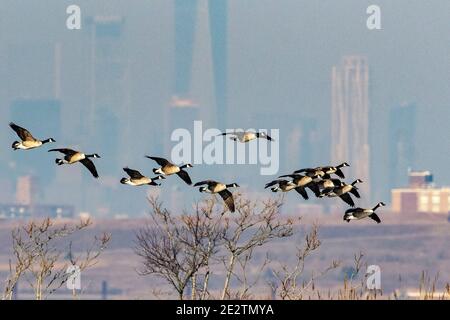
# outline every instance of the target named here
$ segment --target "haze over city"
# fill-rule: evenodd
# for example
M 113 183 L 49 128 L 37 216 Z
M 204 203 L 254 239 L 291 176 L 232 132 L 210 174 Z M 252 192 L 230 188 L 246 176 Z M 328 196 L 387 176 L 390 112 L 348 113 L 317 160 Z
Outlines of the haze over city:
M 186 299 L 190 300 L 235 299 L 448 299 L 450 295 L 450 162 L 450 82 L 449 1 L 367 0 L 122 0 L 34 1 L 0 0 L 0 277 L 0 299 Z M 210 141 L 220 142 L 212 153 Z
M 211 6 L 205 1 L 139 1 L 130 5 L 122 1 L 78 1 L 82 18 L 81 30 L 67 30 L 66 25 L 68 2 L 47 1 L 45 6 L 31 1 L 21 2 L 2 0 L 0 18 L 0 114 L 4 128 L 0 143 L 5 146 L 0 154 L 1 203 L 15 202 L 18 176 L 30 175 L 37 178 L 38 202 L 75 206 L 75 213 L 84 212 L 106 217 L 122 214 L 137 216 L 146 213 L 145 190 L 123 190 L 117 182 L 123 174 L 120 168 L 128 166 L 150 171 L 154 164 L 144 158 L 145 154 L 170 157 L 172 129 L 192 126 L 192 120 L 203 120 L 203 128 L 248 128 L 280 130 L 280 173 L 317 164 L 326 164 L 332 160 L 332 68 L 341 65 L 345 56 L 357 56 L 366 60 L 368 71 L 368 144 L 370 148 L 368 167 L 370 178 L 366 183 L 371 201 L 390 201 L 390 189 L 407 185 L 407 169 L 432 171 L 436 185 L 448 185 L 450 181 L 448 136 L 450 66 L 449 62 L 450 46 L 446 34 L 450 4 L 446 1 L 434 1 L 425 6 L 422 1 L 377 1 L 382 10 L 382 30 L 369 30 L 366 25 L 368 1 L 246 1 L 228 0 Z M 100 182 L 94 181 L 80 168 L 56 168 L 53 156 L 42 151 L 25 154 L 14 153 L 8 148 L 15 137 L 6 126 L 11 120 L 25 126 L 40 136 L 55 136 L 57 146 L 74 146 L 103 155 L 96 163 L 101 176 Z M 220 167 L 202 165 L 192 168 L 192 176 L 197 180 L 209 175 L 243 181 L 243 187 L 262 186 L 269 178 L 259 175 L 259 165 L 227 165 Z M 397 127 L 406 128 L 413 137 L 414 148 L 396 173 L 396 162 L 390 159 L 395 138 L 390 135 L 393 116 Z M 179 208 L 189 207 L 193 199 L 201 198 L 194 189 L 178 197 L 176 181 L 166 181 L 171 194 L 162 193 L 163 198 L 172 205 L 176 202 Z M 392 110 L 403 105 L 412 106 L 414 114 L 410 117 L 396 117 Z M 28 104 L 34 108 L 32 117 L 17 111 Z M 175 108 L 182 99 L 189 101 L 187 109 L 182 111 Z M 300 144 L 294 148 L 290 142 L 294 139 Z

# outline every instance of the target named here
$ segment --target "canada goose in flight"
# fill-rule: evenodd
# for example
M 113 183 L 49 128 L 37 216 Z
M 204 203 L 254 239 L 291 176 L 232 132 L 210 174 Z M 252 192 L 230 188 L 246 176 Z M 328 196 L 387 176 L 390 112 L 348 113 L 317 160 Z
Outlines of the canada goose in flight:
M 199 188 L 199 191 L 214 194 L 218 193 L 222 198 L 228 208 L 231 212 L 235 212 L 235 208 L 234 201 L 232 193 L 227 189 L 233 187 L 239 187 L 239 185 L 235 183 L 229 184 L 225 184 L 212 180 L 204 180 L 206 181 L 197 182 L 194 187 L 205 185 L 207 185 Z
M 153 160 L 158 163 L 161 167 L 156 169 L 156 168 L 152 169 L 155 174 L 168 175 L 177 174 L 183 181 L 189 185 L 193 184 L 192 183 L 191 179 L 186 171 L 182 170 L 185 168 L 189 168 L 194 167 L 190 164 L 187 164 L 180 166 L 175 165 L 171 163 L 167 160 L 163 158 L 147 156 L 146 157 Z
M 379 217 L 375 212 L 379 207 L 384 206 L 385 206 L 385 203 L 381 202 L 379 202 L 374 208 L 370 209 L 366 209 L 358 207 L 359 208 L 352 208 L 345 211 L 345 214 L 343 218 L 344 221 L 350 222 L 350 220 L 359 220 L 368 217 L 372 219 L 378 223 L 381 223 L 381 219 Z
M 296 185 L 291 181 L 290 181 L 283 179 L 277 179 L 270 182 L 265 185 L 265 189 L 272 187 L 271 190 L 274 192 L 283 191 L 281 192 L 286 192 L 290 191 L 296 187 Z M 277 185 L 279 186 L 274 186 Z
M 299 188 L 303 189 L 303 191 L 299 190 L 298 189 L 299 194 L 301 191 L 302 197 L 303 195 L 306 201 L 308 197 L 308 196 L 306 192 L 307 191 L 303 192 L 305 187 L 309 188 L 316 196 L 317 198 L 320 194 L 320 190 L 313 177 L 306 176 L 296 173 L 298 174 L 291 174 L 279 176 L 279 178 L 287 177 L 291 177 L 292 178 L 292 182 Z
M 330 179 L 330 175 L 333 174 L 335 174 L 342 179 L 346 178 L 345 177 L 344 173 L 342 172 L 341 168 L 346 167 L 350 166 L 349 165 L 347 162 L 343 162 L 337 166 L 329 166 L 321 167 L 321 168 L 325 173 L 325 175 L 321 178 L 326 179 Z
M 273 192 L 277 192 L 279 191 L 284 192 L 288 192 L 295 189 L 305 200 L 308 200 L 308 196 L 304 187 L 298 187 L 293 181 L 289 181 L 284 179 L 277 179 L 270 182 L 265 185 L 265 189 L 272 187 L 271 190 Z
M 320 189 L 331 189 L 335 187 L 342 186 L 343 184 L 343 182 L 341 180 L 337 179 L 324 179 L 317 182 L 316 183 Z
M 99 154 L 85 154 L 81 152 L 66 148 L 62 148 L 60 149 L 52 149 L 47 152 L 55 152 L 53 151 L 59 152 L 65 155 L 63 159 L 56 158 L 55 163 L 59 165 L 68 164 L 73 164 L 77 162 L 81 162 L 91 173 L 95 178 L 99 177 L 95 166 L 93 162 L 88 158 L 100 158 Z
M 23 150 L 27 150 L 39 147 L 46 143 L 55 142 L 54 138 L 50 138 L 45 140 L 39 140 L 33 137 L 31 133 L 26 129 L 19 126 L 11 122 L 9 125 L 16 133 L 22 141 L 21 142 L 17 141 L 13 141 L 12 148 L 15 150 L 21 149 Z
M 260 138 L 266 139 L 270 141 L 271 141 L 275 140 L 269 136 L 264 132 L 260 132 L 242 131 L 236 131 L 232 132 L 221 133 L 218 136 L 224 135 L 223 136 L 227 135 L 231 135 L 230 139 L 234 141 L 238 141 L 244 143 Z
M 312 168 L 306 168 L 295 171 L 293 172 L 296 173 L 304 173 L 308 176 L 315 176 L 319 177 L 323 179 L 330 179 L 331 174 L 335 174 L 339 177 L 343 179 L 345 178 L 345 176 L 342 171 L 341 168 L 349 166 L 348 162 L 344 162 L 336 167 L 332 166 L 327 166 Z
M 123 184 L 134 186 L 150 185 L 159 186 L 155 181 L 155 180 L 164 179 L 166 178 L 162 176 L 157 176 L 153 178 L 149 178 L 145 176 L 142 175 L 139 171 L 131 169 L 127 167 L 122 169 L 128 174 L 130 178 L 123 178 L 119 181 Z
M 322 169 L 321 167 L 316 167 L 318 168 L 305 168 L 294 171 L 293 174 L 298 174 L 303 173 L 307 176 L 311 177 L 315 179 L 324 177 L 326 174 Z
M 362 183 L 363 181 L 359 179 L 356 180 L 350 184 L 343 183 L 343 185 L 337 187 L 325 189 L 322 192 L 319 196 L 321 198 L 326 196 L 329 197 L 339 197 L 345 202 L 352 207 L 354 207 L 354 202 L 349 193 L 350 193 L 357 197 L 358 198 L 360 198 L 360 196 L 355 185 L 358 183 Z

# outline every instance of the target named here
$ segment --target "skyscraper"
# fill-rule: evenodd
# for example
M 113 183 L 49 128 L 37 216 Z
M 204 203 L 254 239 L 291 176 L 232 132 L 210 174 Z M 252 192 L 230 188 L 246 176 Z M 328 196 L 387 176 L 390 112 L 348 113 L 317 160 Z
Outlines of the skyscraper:
M 175 0 L 175 66 L 174 95 L 183 98 L 188 98 L 196 100 L 202 105 L 209 108 L 214 115 L 213 120 L 219 128 L 226 129 L 227 102 L 227 0 L 217 0 L 213 1 L 201 0 Z M 212 88 L 206 88 L 211 73 Z
M 395 107 L 390 110 L 389 119 L 389 180 L 391 184 L 391 189 L 405 186 L 407 182 L 407 174 L 409 169 L 413 169 L 415 164 L 415 153 L 414 146 L 416 126 L 416 105 L 408 103 L 406 103 Z
M 208 1 L 209 7 L 210 30 L 212 46 L 212 55 L 214 75 L 214 82 L 217 116 L 217 125 L 222 130 L 226 128 L 227 110 L 227 70 L 228 66 L 227 61 L 227 0 L 215 0 L 213 1 Z
M 90 42 L 91 40 L 91 51 L 90 64 L 91 62 L 90 88 L 91 104 L 85 114 L 84 123 L 86 127 L 83 131 L 86 135 L 87 142 L 91 141 L 92 137 L 101 134 L 98 128 L 103 128 L 98 123 L 107 110 L 112 110 L 110 117 L 120 118 L 122 121 L 121 127 L 122 133 L 115 142 L 116 144 L 115 149 L 120 148 L 123 152 L 124 157 L 128 154 L 127 145 L 130 138 L 129 115 L 130 94 L 129 63 L 127 54 L 122 35 L 125 23 L 123 16 L 95 16 L 88 19 Z M 119 154 L 113 153 L 109 159 L 110 166 L 106 171 L 112 171 L 113 166 L 117 166 L 119 161 L 124 159 L 118 159 Z M 112 127 L 116 124 L 111 123 Z
M 174 10 L 175 12 L 175 18 L 174 22 L 175 26 L 175 63 L 174 86 L 173 90 L 175 95 L 183 97 L 189 94 L 191 77 L 194 38 L 195 34 L 195 27 L 197 15 L 197 0 L 175 0 Z
M 369 70 L 367 60 L 364 56 L 344 56 L 340 64 L 332 68 L 332 77 L 331 130 L 331 161 L 335 165 L 345 161 L 349 162 L 351 166 L 348 171 L 348 180 L 359 178 L 365 181 L 361 186 L 363 196 L 366 201 L 370 201 L 370 149 L 368 139 L 369 125 L 369 99 L 368 95 L 369 79 Z
M 37 177 L 28 175 L 29 176 L 22 176 L 17 179 L 16 194 L 16 200 L 18 204 L 23 205 L 30 205 L 35 204 L 35 201 L 39 195 L 39 182 Z

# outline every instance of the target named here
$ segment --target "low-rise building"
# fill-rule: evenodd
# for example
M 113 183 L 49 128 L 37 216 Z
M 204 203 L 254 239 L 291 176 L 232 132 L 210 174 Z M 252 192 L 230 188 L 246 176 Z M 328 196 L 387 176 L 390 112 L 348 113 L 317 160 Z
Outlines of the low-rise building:
M 392 198 L 392 210 L 398 213 L 402 212 L 413 213 L 427 213 L 448 214 L 450 211 L 450 187 L 436 187 L 433 182 L 433 175 L 428 171 L 422 171 L 418 172 L 409 172 L 409 185 L 404 188 L 393 189 L 391 192 Z

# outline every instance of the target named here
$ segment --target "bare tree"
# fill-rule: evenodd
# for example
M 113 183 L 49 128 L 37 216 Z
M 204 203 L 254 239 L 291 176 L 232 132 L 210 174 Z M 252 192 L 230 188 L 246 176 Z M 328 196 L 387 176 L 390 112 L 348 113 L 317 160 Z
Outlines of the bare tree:
M 137 271 L 142 275 L 155 274 L 163 278 L 171 284 L 178 294 L 179 299 L 184 299 L 184 292 L 191 281 L 192 288 L 191 299 L 206 298 L 209 278 L 209 265 L 212 257 L 218 250 L 224 231 L 220 218 L 218 219 L 213 215 L 215 203 L 213 200 L 206 201 L 203 205 L 197 204 L 194 213 L 190 214 L 185 212 L 181 216 L 176 216 L 163 207 L 156 197 L 150 197 L 149 202 L 152 210 L 151 215 L 152 223 L 139 230 L 136 236 L 136 252 L 143 260 L 143 268 Z M 203 277 L 203 285 L 200 290 L 197 296 L 199 276 Z M 200 275 L 200 270 L 204 272 Z
M 71 274 L 67 273 L 68 263 L 62 263 L 62 251 L 60 248 L 66 238 L 86 228 L 92 224 L 90 220 L 81 221 L 77 224 L 70 226 L 66 224 L 58 227 L 49 217 L 39 222 L 33 221 L 29 222 L 26 226 L 16 228 L 12 232 L 12 238 L 14 262 L 10 261 L 10 274 L 7 279 L 3 295 L 3 299 L 12 299 L 12 294 L 17 283 L 21 278 L 25 278 L 34 291 L 36 300 L 40 300 L 55 292 L 59 288 L 67 282 Z M 97 263 L 97 259 L 106 246 L 110 239 L 110 234 L 104 234 L 100 237 L 96 237 L 92 245 L 86 250 L 85 254 L 75 257 L 71 253 L 70 263 L 77 266 L 81 272 Z

